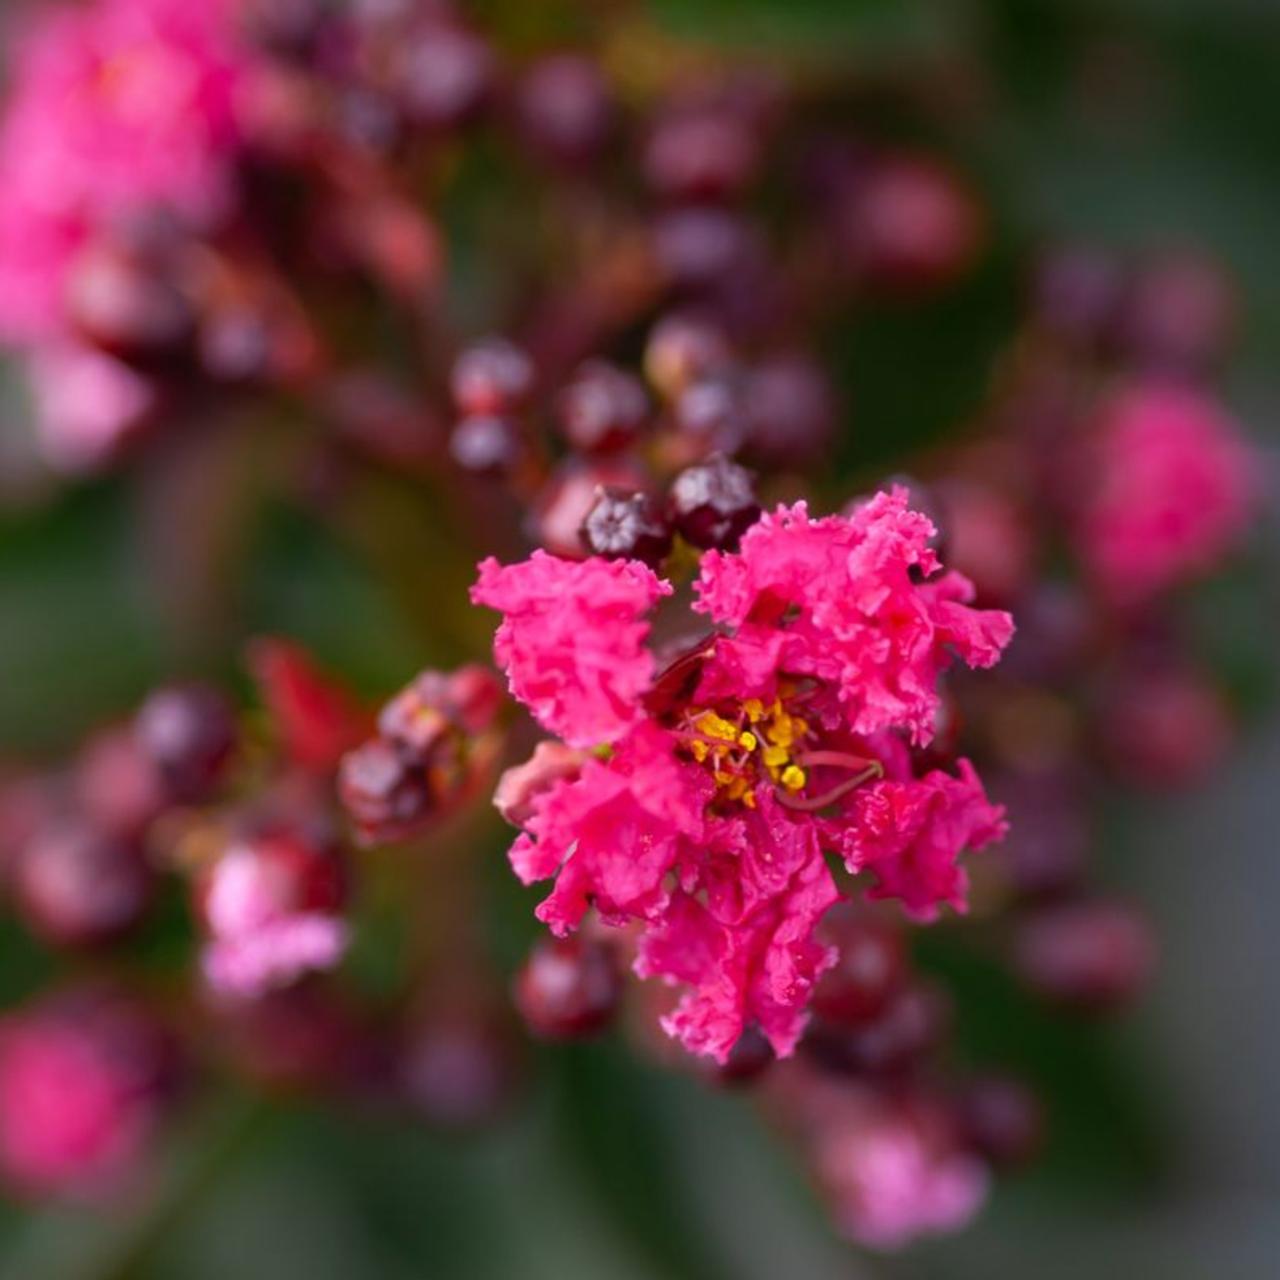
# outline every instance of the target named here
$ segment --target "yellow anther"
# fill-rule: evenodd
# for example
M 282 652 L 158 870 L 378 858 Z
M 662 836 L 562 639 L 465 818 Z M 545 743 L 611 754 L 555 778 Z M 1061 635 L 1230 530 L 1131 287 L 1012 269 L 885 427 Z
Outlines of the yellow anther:
M 789 755 L 786 747 L 770 743 L 764 746 L 761 757 L 766 766 L 772 768 L 780 768 L 788 763 Z
M 725 771 L 716 770 L 713 775 L 715 782 L 720 786 L 727 786 L 735 780 L 735 775 L 724 772 Z
M 763 702 L 758 699 L 746 699 L 743 704 L 743 709 L 747 717 L 751 723 L 756 723 L 763 718 L 765 711 Z
M 738 727 L 731 722 L 724 719 L 711 710 L 700 715 L 694 722 L 695 727 L 705 736 L 720 741 L 730 743 L 736 742 L 738 734 Z
M 745 730 L 739 734 L 738 743 L 749 752 L 755 750 L 758 745 L 758 740 L 755 734 Z
M 782 771 L 780 780 L 782 784 L 788 791 L 795 792 L 803 788 L 807 780 L 804 770 L 793 764 Z
M 754 791 L 747 791 L 742 797 L 742 802 L 749 808 L 756 809 L 756 799 Z
M 765 735 L 771 742 L 784 747 L 790 747 L 797 737 L 793 719 L 784 712 L 774 716 L 772 720 L 765 730 Z
M 707 743 L 699 739 L 692 739 L 689 744 L 690 749 L 696 761 L 700 763 L 705 762 L 708 756 L 710 749 Z

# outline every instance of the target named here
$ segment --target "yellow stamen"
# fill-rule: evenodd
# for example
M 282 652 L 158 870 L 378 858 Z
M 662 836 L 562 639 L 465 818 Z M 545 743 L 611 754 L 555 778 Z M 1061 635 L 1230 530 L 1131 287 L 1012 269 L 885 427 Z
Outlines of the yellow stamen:
M 738 737 L 739 744 L 749 752 L 755 750 L 758 745 L 758 740 L 755 734 L 749 731 L 744 730 Z
M 795 792 L 803 788 L 807 780 L 804 770 L 793 764 L 783 770 L 780 779 L 781 783 L 788 791 Z
M 736 742 L 738 734 L 737 726 L 721 717 L 712 711 L 706 711 L 695 720 L 694 724 L 698 731 L 708 738 L 729 743 Z

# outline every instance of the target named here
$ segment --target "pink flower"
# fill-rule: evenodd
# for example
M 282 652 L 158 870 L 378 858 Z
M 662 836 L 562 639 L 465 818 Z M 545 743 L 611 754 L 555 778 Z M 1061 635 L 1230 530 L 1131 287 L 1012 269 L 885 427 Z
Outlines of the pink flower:
M 676 659 L 655 679 L 644 613 L 672 589 L 636 562 L 560 561 L 543 553 L 508 569 L 486 561 L 474 598 L 506 612 L 494 646 L 517 697 L 584 754 L 523 765 L 498 790 L 522 830 L 510 854 L 521 881 L 555 880 L 537 915 L 561 936 L 577 928 L 592 908 L 606 925 L 638 927 L 637 972 L 683 988 L 681 1002 L 663 1024 L 690 1049 L 724 1060 L 747 1026 L 756 1024 L 780 1055 L 790 1054 L 803 1030 L 810 992 L 835 955 L 814 937 L 819 921 L 840 896 L 823 851 L 839 853 L 851 874 L 872 873 L 874 896 L 899 896 L 914 914 L 927 919 L 945 902 L 963 908 L 965 883 L 957 857 L 1004 833 L 1000 810 L 988 804 L 971 767 L 914 777 L 907 740 L 928 741 L 938 705 L 937 678 L 955 653 L 974 666 L 993 663 L 1013 630 L 1008 615 L 971 609 L 966 579 L 942 574 L 927 544 L 933 528 L 897 493 L 879 496 L 853 516 L 810 521 L 802 504 L 765 518 L 745 535 L 739 553 L 706 555 L 699 582 L 700 604 L 723 628 Z
M 538 551 L 525 563 L 504 567 L 491 558 L 479 566 L 480 577 L 472 592 L 473 601 L 504 612 L 495 642 L 495 656 L 509 677 L 512 694 L 525 704 L 542 725 L 573 746 L 585 747 L 617 741 L 640 716 L 639 699 L 648 687 L 653 673 L 653 658 L 643 646 L 650 629 L 642 617 L 671 588 L 642 563 L 594 558 L 576 563 Z
M 1008 613 L 968 608 L 974 592 L 968 580 L 953 572 L 933 578 L 940 565 L 929 544 L 936 531 L 928 518 L 907 508 L 907 491 L 899 487 L 877 495 L 850 516 L 810 520 L 804 502 L 765 516 L 745 534 L 739 553 L 707 553 L 697 585 L 700 609 L 722 625 L 736 627 L 739 642 L 768 642 L 786 613 L 787 671 L 819 678 L 838 692 L 850 730 L 867 735 L 889 727 L 906 728 L 918 744 L 930 739 L 938 708 L 937 679 L 956 654 L 971 667 L 992 666 L 1013 634 Z
M 592 903 L 604 919 L 617 923 L 657 915 L 666 910 L 672 895 L 666 880 L 687 841 L 702 842 L 706 830 L 703 812 L 712 790 L 701 770 L 690 769 L 676 758 L 672 736 L 657 726 L 644 723 L 619 746 L 608 763 L 588 758 L 577 777 L 556 782 L 532 801 L 533 813 L 511 850 L 512 866 L 524 884 L 555 877 L 553 893 L 538 907 L 537 916 L 561 936 L 576 928 Z
M 853 802 L 852 822 L 845 827 L 837 844 L 848 867 L 873 873 L 878 883 L 868 894 L 870 898 L 900 898 L 908 912 L 924 921 L 936 918 L 940 903 L 964 911 L 967 898 L 967 877 L 956 856 L 966 848 L 979 848 L 1003 838 L 1006 831 L 1002 807 L 990 804 L 974 769 L 966 759 L 958 761 L 958 777 L 935 769 L 919 778 L 878 781 L 857 792 Z
M 29 372 L 36 408 L 36 420 L 42 451 L 50 465 L 67 472 L 89 471 L 107 461 L 139 430 L 154 403 L 155 394 L 150 384 L 126 365 L 92 349 L 69 343 L 36 350 L 29 364 Z
M 9 1185 L 28 1195 L 91 1195 L 108 1191 L 134 1167 L 157 1120 L 161 1070 L 160 1043 L 149 1023 L 95 1000 L 9 1014 L 0 1025 L 0 1171 Z
M 884 1108 L 877 1112 L 852 1116 L 838 1122 L 816 1139 L 819 1174 L 833 1203 L 840 1227 L 853 1239 L 871 1248 L 886 1250 L 898 1249 L 918 1236 L 956 1231 L 973 1219 L 986 1197 L 989 1176 L 983 1163 L 954 1146 L 911 1113 Z
M 246 54 L 236 41 L 235 0 L 99 0 L 40 11 L 19 25 L 10 62 L 13 78 L 0 135 L 0 338 L 27 344 L 54 337 L 61 329 L 64 276 L 72 258 L 93 230 L 157 205 L 201 226 L 222 216 L 233 198 L 232 156 L 239 142 L 234 100 L 246 68 Z
M 1213 567 L 1240 540 L 1254 512 L 1259 494 L 1259 462 L 1236 425 L 1217 404 L 1192 389 L 1171 383 L 1150 382 L 1127 388 L 1108 405 L 1097 430 L 1090 482 L 1075 523 L 1079 555 L 1101 591 L 1119 606 L 1139 605 L 1180 582 Z
M 231 846 L 209 871 L 199 893 L 202 917 L 209 934 L 201 962 L 209 986 L 222 995 L 249 999 L 292 983 L 308 972 L 333 968 L 345 952 L 349 932 L 340 912 L 344 896 L 340 867 L 329 853 L 289 834 L 270 835 Z

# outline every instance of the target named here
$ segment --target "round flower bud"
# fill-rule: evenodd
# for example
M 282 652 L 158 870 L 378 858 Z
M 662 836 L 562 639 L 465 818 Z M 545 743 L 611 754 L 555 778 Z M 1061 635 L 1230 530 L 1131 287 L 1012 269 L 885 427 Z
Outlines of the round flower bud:
M 345 755 L 342 760 L 337 780 L 338 794 L 363 844 L 382 843 L 402 838 L 417 829 L 436 810 L 436 798 L 427 773 L 420 763 L 410 761 L 398 747 L 382 738 L 375 738 Z
M 749 411 L 741 380 L 722 373 L 714 376 L 697 380 L 683 389 L 675 401 L 674 412 L 675 425 L 682 435 L 698 446 L 701 456 L 713 452 L 732 454 L 738 451 L 747 435 Z
M 1082 346 L 1094 346 L 1113 325 L 1122 296 L 1123 274 L 1115 260 L 1106 252 L 1087 246 L 1066 246 L 1047 254 L 1038 266 L 1033 286 L 1033 303 L 1038 320 L 1056 335 Z
M 525 141 L 535 150 L 553 162 L 570 166 L 587 163 L 596 157 L 608 139 L 613 109 L 608 87 L 596 63 L 590 59 L 572 54 L 557 54 L 539 60 L 527 71 L 516 91 L 516 125 Z
M 487 338 L 465 349 L 455 362 L 451 376 L 451 389 L 456 406 L 462 414 L 471 417 L 484 417 L 504 414 L 520 407 L 531 393 L 534 381 L 534 367 L 528 355 L 513 343 L 501 338 Z
M 598 497 L 581 526 L 581 539 L 590 553 L 612 559 L 636 559 L 656 568 L 670 552 L 672 544 L 672 530 L 657 503 L 645 494 L 610 488 L 598 491 Z
M 118 245 L 102 242 L 87 247 L 72 265 L 67 286 L 67 306 L 74 327 L 89 343 L 127 362 L 146 365 L 175 356 L 194 335 L 195 317 L 190 301 L 173 281 L 171 273 Z
M 930 289 L 945 286 L 962 274 L 976 258 L 983 236 L 983 215 L 971 191 L 948 169 L 932 159 L 904 155 L 883 157 L 872 163 L 853 185 L 843 224 L 846 251 L 858 273 L 887 288 Z
M 655 256 L 667 279 L 679 288 L 699 289 L 725 282 L 735 275 L 754 265 L 758 258 L 759 245 L 750 225 L 743 216 L 721 209 L 701 207 L 687 207 L 669 211 L 658 218 L 653 225 L 653 245 Z
M 487 1013 L 467 1010 L 444 1010 L 431 1015 L 413 1029 L 401 1054 L 398 1074 L 404 1099 L 428 1124 L 447 1129 L 472 1129 L 494 1121 L 510 1100 L 518 1081 L 518 1062 L 505 1027 Z
M 159 689 L 145 701 L 134 722 L 135 734 L 142 752 L 153 762 L 174 798 L 186 803 L 205 799 L 222 780 L 237 742 L 237 724 L 232 708 L 219 692 L 200 684 Z
M 530 521 L 532 536 L 553 555 L 571 559 L 581 558 L 588 553 L 581 534 L 583 522 L 595 504 L 602 488 L 615 487 L 630 492 L 640 489 L 648 481 L 645 469 L 620 454 L 589 459 L 569 458 L 557 468 L 539 494 Z
M 86 990 L 63 995 L 36 1008 L 10 1012 L 0 1023 L 0 1174 L 12 1189 L 30 1196 L 109 1197 L 118 1193 L 122 1182 L 135 1174 L 177 1082 L 178 1066 L 171 1037 L 147 1012 L 129 1000 L 104 992 Z
M 827 936 L 839 952 L 835 965 L 822 976 L 814 992 L 813 1007 L 816 1013 L 833 1022 L 852 1024 L 864 1023 L 878 1016 L 903 984 L 907 975 L 906 950 L 901 932 L 883 917 L 842 914 L 828 921 Z
M 515 981 L 514 995 L 517 1007 L 534 1034 L 547 1039 L 572 1039 L 598 1032 L 612 1020 L 621 995 L 622 983 L 613 949 L 606 943 L 575 937 L 543 940 L 534 947 Z
M 491 416 L 474 416 L 465 418 L 456 425 L 450 439 L 449 447 L 451 458 L 465 471 L 492 476 L 510 473 L 525 455 L 525 441 L 519 426 L 508 418 Z
M 1235 287 L 1219 263 L 1207 257 L 1186 251 L 1166 254 L 1144 267 L 1133 282 L 1119 321 L 1119 340 L 1126 354 L 1147 367 L 1176 373 L 1201 371 L 1215 363 L 1227 349 L 1236 323 L 1238 304 Z
M 1020 976 L 1037 993 L 1053 1001 L 1092 1011 L 1107 1011 L 1126 1004 L 1144 987 L 1154 967 L 1155 943 L 1145 918 L 1121 903 L 1105 901 L 1081 901 L 1044 908 L 1022 920 L 1014 940 L 1014 962 Z
M 1033 1158 L 1041 1147 L 1044 1136 L 1044 1114 L 1040 1101 L 1031 1089 L 1018 1080 L 1001 1076 L 987 1076 L 970 1081 L 960 1092 L 955 1106 L 962 1139 L 996 1168 L 1011 1169 L 1023 1166 Z
M 693 315 L 676 313 L 656 322 L 649 334 L 644 360 L 645 372 L 649 381 L 666 400 L 674 401 L 686 387 L 727 367 L 731 361 L 731 350 L 723 331 L 712 322 Z
M 720 1084 L 731 1087 L 739 1087 L 751 1084 L 760 1078 L 776 1061 L 776 1056 L 768 1040 L 757 1025 L 751 1024 L 746 1027 L 731 1051 L 725 1063 L 712 1069 L 714 1078 Z
M 820 1019 L 814 1021 L 803 1044 L 814 1058 L 835 1071 L 861 1075 L 897 1075 L 913 1068 L 942 1042 L 950 1022 L 950 1009 L 946 996 L 936 987 L 915 984 L 904 987 L 891 997 L 876 1017 L 857 1026 L 847 1026 Z
M 646 178 L 659 196 L 678 201 L 722 200 L 740 193 L 753 178 L 759 158 L 753 122 L 726 106 L 677 111 L 659 122 L 648 141 L 643 160 Z
M 748 371 L 742 399 L 746 415 L 745 457 L 763 466 L 795 468 L 810 466 L 821 459 L 831 442 L 836 420 L 835 392 L 818 363 L 803 354 L 780 355 L 759 363 Z
M 11 870 L 11 888 L 20 911 L 35 932 L 57 946 L 85 946 L 106 942 L 121 936 L 140 921 L 150 903 L 154 886 L 151 872 L 137 847 L 113 836 L 76 823 L 64 823 L 39 833 L 24 845 Z
M 584 365 L 560 395 L 557 406 L 559 422 L 566 441 L 575 449 L 585 453 L 611 452 L 632 444 L 643 429 L 649 410 L 648 398 L 639 379 L 604 361 L 596 360 Z
M 676 528 L 688 542 L 699 548 L 726 550 L 734 548 L 741 536 L 758 518 L 761 508 L 756 500 L 751 472 L 721 457 L 715 457 L 704 463 L 681 472 L 671 484 L 670 505 Z
M 487 43 L 471 32 L 446 22 L 427 20 L 405 38 L 399 47 L 394 76 L 397 95 L 406 114 L 414 124 L 431 129 L 451 129 L 468 122 L 481 111 L 490 93 L 495 73 L 493 52 Z

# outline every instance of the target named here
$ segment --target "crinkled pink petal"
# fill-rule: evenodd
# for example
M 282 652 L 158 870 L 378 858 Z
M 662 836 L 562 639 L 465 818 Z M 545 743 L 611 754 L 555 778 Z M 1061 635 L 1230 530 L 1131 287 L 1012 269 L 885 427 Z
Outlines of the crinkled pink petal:
M 538 909 L 539 917 L 561 935 L 575 928 L 589 905 L 594 905 L 606 919 L 648 918 L 663 909 L 670 895 L 665 880 L 679 857 L 683 841 L 700 839 L 704 829 L 703 811 L 711 793 L 705 773 L 677 760 L 669 733 L 645 723 L 620 744 L 609 762 L 589 758 L 576 778 L 555 782 L 532 801 L 533 812 L 510 854 L 517 875 L 525 884 L 556 876 L 554 890 Z
M 709 704 L 725 699 L 740 701 L 749 698 L 757 698 L 769 703 L 776 696 L 779 673 L 788 669 L 788 654 L 797 652 L 799 647 L 788 633 L 776 628 L 744 627 L 734 636 L 717 636 L 709 654 L 702 666 L 697 693 L 697 701 Z
M 652 684 L 654 662 L 645 645 L 650 626 L 644 616 L 672 587 L 640 562 L 592 558 L 573 562 L 537 550 L 528 561 L 504 567 L 491 557 L 479 566 L 479 580 L 471 591 L 473 601 L 504 613 L 493 644 L 496 658 L 508 676 L 512 692 L 544 727 L 578 748 L 618 741 L 643 715 L 640 700 Z
M 289 985 L 308 972 L 330 970 L 341 960 L 348 943 L 348 927 L 342 918 L 321 913 L 298 913 L 267 922 L 247 932 L 217 938 L 207 943 L 202 954 L 203 973 L 210 986 L 220 994 L 238 998 L 254 998 L 276 988 Z
M 975 850 L 1003 837 L 1006 830 L 1003 806 L 991 805 L 970 762 L 959 760 L 957 777 L 935 770 L 917 780 L 886 779 L 863 788 L 854 794 L 847 817 L 831 832 L 850 872 L 871 871 L 877 880 L 868 897 L 900 899 L 909 913 L 923 920 L 934 919 L 944 903 L 962 911 L 967 907 L 967 877 L 958 859 L 965 850 Z
M 661 919 L 652 923 L 642 935 L 635 969 L 641 977 L 658 976 L 689 987 L 676 1010 L 663 1021 L 664 1028 L 693 1052 L 725 1060 L 748 1024 L 756 1023 L 780 1057 L 792 1053 L 805 1024 L 808 999 L 816 980 L 834 960 L 834 953 L 814 938 L 819 921 L 839 896 L 821 853 L 814 824 L 784 815 L 765 793 L 761 811 L 749 819 L 754 829 L 743 843 L 738 886 L 707 884 L 706 903 L 684 889 L 675 895 Z
M 1180 385 L 1151 383 L 1130 388 L 1113 399 L 1100 424 L 1091 474 L 1092 486 L 1081 505 L 1076 528 L 1077 547 L 1087 570 L 1105 595 L 1121 606 L 1138 605 L 1183 580 L 1213 567 L 1241 539 L 1256 509 L 1259 492 L 1260 460 L 1223 408 L 1199 392 Z
M 955 572 L 923 583 L 916 578 L 936 573 L 938 562 L 928 543 L 935 531 L 927 518 L 909 509 L 904 488 L 874 496 L 852 515 L 810 520 L 804 502 L 765 516 L 744 535 L 739 551 L 704 555 L 696 606 L 722 624 L 738 628 L 737 641 L 760 648 L 766 641 L 761 632 L 785 632 L 787 671 L 833 683 L 845 705 L 849 729 L 865 736 L 889 728 L 904 729 L 920 744 L 932 738 L 938 705 L 937 680 L 955 656 L 973 667 L 991 665 L 1011 638 L 1014 626 L 1008 613 L 971 609 L 972 586 Z

